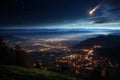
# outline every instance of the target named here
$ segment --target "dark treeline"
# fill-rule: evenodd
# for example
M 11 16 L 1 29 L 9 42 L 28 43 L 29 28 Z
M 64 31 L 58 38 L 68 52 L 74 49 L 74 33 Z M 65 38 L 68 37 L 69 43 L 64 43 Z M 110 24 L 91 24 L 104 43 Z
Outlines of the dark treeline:
M 5 43 L 3 38 L 1 38 L 0 41 L 0 65 L 15 65 L 25 67 L 30 67 L 30 61 L 29 57 L 25 51 L 21 49 L 18 45 L 16 45 L 12 48 L 8 47 L 6 43 Z

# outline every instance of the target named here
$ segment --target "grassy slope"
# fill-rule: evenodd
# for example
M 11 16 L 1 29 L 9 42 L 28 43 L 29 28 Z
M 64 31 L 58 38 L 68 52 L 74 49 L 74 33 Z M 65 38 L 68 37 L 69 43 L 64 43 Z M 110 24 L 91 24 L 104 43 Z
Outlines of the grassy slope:
M 0 80 L 78 80 L 75 78 L 70 76 L 57 73 L 47 71 L 33 68 L 29 69 L 24 68 L 16 66 L 10 66 L 0 65 Z

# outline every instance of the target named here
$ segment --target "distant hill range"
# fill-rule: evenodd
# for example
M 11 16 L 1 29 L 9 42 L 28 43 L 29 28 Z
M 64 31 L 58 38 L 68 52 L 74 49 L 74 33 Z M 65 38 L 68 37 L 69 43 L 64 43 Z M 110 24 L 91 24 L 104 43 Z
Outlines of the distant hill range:
M 73 48 L 77 49 L 88 48 L 93 48 L 95 44 L 96 45 L 102 46 L 103 47 L 94 49 L 94 53 L 98 55 L 107 57 L 112 59 L 113 60 L 117 60 L 117 63 L 119 61 L 120 63 L 120 36 L 118 35 L 110 35 L 106 36 L 101 36 L 94 38 L 90 38 L 80 43 L 76 44 Z
M 94 46 L 95 45 L 99 45 L 106 48 L 112 48 L 116 47 L 120 45 L 120 36 L 118 35 L 110 35 L 106 36 L 99 36 L 95 38 L 90 38 L 86 40 L 84 40 L 84 41 L 79 43 L 72 47 L 75 48 L 79 48 L 77 49 L 84 48 L 90 48 Z

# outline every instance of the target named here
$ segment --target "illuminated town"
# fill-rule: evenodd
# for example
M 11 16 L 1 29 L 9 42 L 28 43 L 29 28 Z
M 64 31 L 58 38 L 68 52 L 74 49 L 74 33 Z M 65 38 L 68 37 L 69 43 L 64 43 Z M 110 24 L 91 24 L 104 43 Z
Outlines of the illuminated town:
M 90 71 L 94 70 L 95 67 L 100 66 L 113 68 L 114 67 L 118 67 L 119 65 L 120 64 L 115 64 L 110 61 L 110 59 L 103 57 L 97 56 L 94 52 L 94 51 L 96 48 L 100 48 L 103 46 L 95 45 L 94 44 L 93 48 L 87 49 L 81 49 L 81 52 L 85 54 L 78 53 L 76 54 L 70 54 L 72 55 L 62 57 L 56 60 L 58 62 L 65 63 L 71 66 L 75 69 L 75 73 L 78 74 L 82 71 L 86 70 Z
M 41 52 L 55 52 L 53 51 L 57 52 L 55 51 L 61 51 L 65 53 L 71 52 L 70 51 L 70 47 L 68 45 L 64 44 L 62 44 L 62 41 L 66 41 L 66 39 L 62 38 L 60 39 L 37 39 L 29 40 L 24 42 L 20 41 L 22 42 L 17 42 L 15 43 L 23 48 L 23 50 L 24 50 L 29 53 L 30 52 L 38 51 Z
M 33 53 L 38 52 L 39 54 L 39 58 L 35 61 L 33 62 L 33 66 L 36 66 L 36 62 L 41 66 L 40 68 L 45 70 L 49 70 L 54 68 L 55 69 L 59 68 L 59 70 L 63 68 L 61 66 L 65 64 L 72 68 L 73 70 L 72 72 L 76 74 L 80 74 L 82 70 L 83 71 L 90 71 L 94 70 L 94 68 L 100 65 L 100 66 L 114 68 L 112 67 L 117 67 L 119 66 L 118 62 L 117 64 L 112 63 L 111 60 L 105 57 L 100 56 L 95 53 L 95 50 L 103 47 L 99 45 L 94 45 L 93 47 L 89 48 L 74 49 L 69 46 L 71 45 L 67 46 L 69 45 L 64 41 L 67 41 L 67 39 L 62 39 L 62 38 L 60 39 L 35 39 L 27 41 L 21 42 L 23 41 L 19 42 L 16 42 L 16 44 L 22 47 L 24 51 L 25 50 L 28 53 Z M 49 55 L 49 58 L 53 58 L 53 60 L 46 60 L 46 56 L 44 55 Z M 60 53 L 58 54 L 56 56 L 56 53 Z M 46 54 L 49 53 L 51 54 Z M 54 66 L 55 65 L 57 66 Z

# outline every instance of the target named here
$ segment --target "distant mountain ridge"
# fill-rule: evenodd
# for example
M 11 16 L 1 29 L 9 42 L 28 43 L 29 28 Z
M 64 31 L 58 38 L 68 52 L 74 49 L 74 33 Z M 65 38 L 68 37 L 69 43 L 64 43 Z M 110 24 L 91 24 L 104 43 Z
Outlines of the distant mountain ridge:
M 75 49 L 80 49 L 84 48 L 89 49 L 89 48 L 94 48 L 94 51 L 94 54 L 104 57 L 111 59 L 114 63 L 115 62 L 119 63 L 120 61 L 120 35 L 109 35 L 107 36 L 101 36 L 94 38 L 90 38 L 82 42 L 77 44 L 77 45 L 74 46 Z M 95 48 L 94 47 L 94 45 L 103 46 L 100 48 Z
M 90 48 L 94 46 L 95 45 L 99 45 L 103 47 L 110 48 L 116 47 L 120 45 L 120 36 L 118 35 L 109 35 L 105 36 L 99 36 L 95 38 L 90 38 L 86 40 L 84 40 L 84 41 L 79 43 L 72 47 L 75 48 L 79 48 L 77 49 L 84 48 Z

